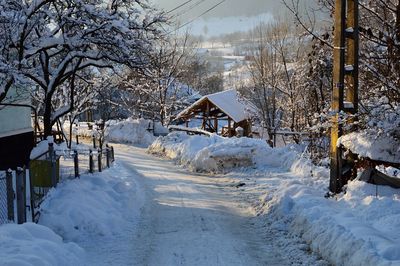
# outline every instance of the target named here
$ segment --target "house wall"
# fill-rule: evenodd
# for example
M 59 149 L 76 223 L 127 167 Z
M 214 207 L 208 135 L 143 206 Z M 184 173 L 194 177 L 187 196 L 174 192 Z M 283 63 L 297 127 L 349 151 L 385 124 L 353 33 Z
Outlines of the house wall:
M 18 167 L 28 166 L 30 153 L 34 145 L 34 140 L 33 133 L 31 130 L 30 132 L 19 134 L 9 136 L 0 138 L 0 170 L 15 169 Z
M 0 104 L 0 169 L 4 170 L 10 168 L 14 169 L 17 167 L 27 165 L 29 161 L 29 156 L 34 144 L 34 140 L 31 116 L 31 108 L 27 107 L 1 106 Z M 7 98 L 2 103 L 26 104 L 30 104 L 30 99 L 29 94 L 18 91 L 15 89 L 10 90 Z
M 33 131 L 31 117 L 31 109 L 28 107 L 24 107 L 2 106 L 0 104 L 0 138 L 6 137 L 12 135 L 25 133 Z M 2 103 L 28 104 L 30 103 L 29 94 L 18 91 L 15 89 L 11 89 L 8 94 L 7 98 Z
M 11 106 L 4 107 L 0 106 L 1 110 L 0 111 L 0 138 L 1 138 L 17 134 L 25 133 L 33 131 L 31 119 L 31 109 L 26 107 L 9 107 Z

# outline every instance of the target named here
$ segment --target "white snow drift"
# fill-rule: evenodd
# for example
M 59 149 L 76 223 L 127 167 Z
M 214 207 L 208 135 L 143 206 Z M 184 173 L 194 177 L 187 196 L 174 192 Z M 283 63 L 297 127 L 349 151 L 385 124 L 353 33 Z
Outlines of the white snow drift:
M 126 143 L 148 146 L 156 139 L 153 134 L 153 127 L 153 123 L 151 120 L 139 119 L 135 119 L 129 118 L 122 121 L 108 121 L 106 126 L 105 133 L 105 139 L 111 142 Z M 166 130 L 162 127 L 160 123 L 154 123 L 154 131 L 162 133 Z
M 96 248 L 96 243 L 104 238 L 116 244 L 121 235 L 125 235 L 127 230 L 131 230 L 132 224 L 136 215 L 129 206 L 135 202 L 133 198 L 137 192 L 130 173 L 117 165 L 101 173 L 82 175 L 80 179 L 69 180 L 59 184 L 56 189 L 52 189 L 41 206 L 41 214 L 39 224 L 27 223 L 22 225 L 8 224 L 0 226 L 0 265 L 85 265 L 88 259 L 86 247 Z
M 78 265 L 82 260 L 84 253 L 82 249 L 77 245 L 73 243 L 64 243 L 61 237 L 48 228 L 44 226 L 31 223 L 26 223 L 21 225 L 11 224 L 7 224 L 0 226 L 0 265 L 35 265 L 39 266 L 52 265 Z

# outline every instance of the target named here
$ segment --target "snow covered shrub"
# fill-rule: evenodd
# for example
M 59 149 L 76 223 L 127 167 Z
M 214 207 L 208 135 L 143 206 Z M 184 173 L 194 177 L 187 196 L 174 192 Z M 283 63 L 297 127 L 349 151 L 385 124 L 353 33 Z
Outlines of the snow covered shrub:
M 147 129 L 152 128 L 153 121 L 150 120 L 129 118 L 122 121 L 111 121 L 107 122 L 107 126 L 105 130 L 105 139 L 109 141 L 116 142 L 136 144 L 148 146 L 155 140 L 154 134 Z
M 225 172 L 237 168 L 246 167 L 255 168 L 276 167 L 284 169 L 290 169 L 299 152 L 295 145 L 282 148 L 271 148 L 265 140 L 248 138 L 225 138 L 215 135 L 210 137 L 204 136 L 189 136 L 185 133 L 181 132 L 174 132 L 166 136 L 157 138 L 148 149 L 149 153 L 161 155 L 165 156 L 174 160 L 178 163 L 186 166 L 193 171 L 204 172 Z

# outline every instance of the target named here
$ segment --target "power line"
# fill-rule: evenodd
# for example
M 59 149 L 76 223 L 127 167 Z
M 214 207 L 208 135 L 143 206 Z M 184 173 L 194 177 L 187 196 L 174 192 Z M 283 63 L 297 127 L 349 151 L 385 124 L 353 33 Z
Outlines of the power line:
M 194 5 L 189 6 L 177 14 L 171 17 L 174 18 L 175 18 L 183 15 L 190 11 L 194 8 L 198 6 L 204 2 L 208 0 L 199 0 L 196 2 L 192 4 Z
M 189 0 L 185 2 L 172 9 L 166 12 L 169 13 L 170 13 L 180 8 L 193 1 L 195 0 Z
M 221 1 L 205 11 L 198 16 L 191 20 L 178 27 L 178 28 L 170 32 L 169 33 L 173 32 L 174 31 L 176 31 L 192 23 L 199 18 L 211 11 L 226 1 L 227 0 L 223 0 Z

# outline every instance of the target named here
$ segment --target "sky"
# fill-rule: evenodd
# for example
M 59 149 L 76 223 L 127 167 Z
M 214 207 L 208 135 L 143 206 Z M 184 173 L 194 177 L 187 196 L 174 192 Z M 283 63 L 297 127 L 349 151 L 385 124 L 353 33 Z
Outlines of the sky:
M 272 19 L 274 14 L 283 14 L 287 12 L 280 0 L 227 0 L 211 11 L 197 19 L 201 14 L 221 1 L 222 0 L 194 0 L 169 14 L 175 15 L 182 25 L 195 19 L 189 26 L 192 34 L 199 35 L 203 35 L 208 37 L 226 33 L 230 33 L 236 31 L 244 31 L 253 27 L 263 21 L 267 21 Z M 154 5 L 167 11 L 170 11 L 188 0 L 150 0 Z M 302 0 L 302 3 L 311 2 L 314 0 Z

